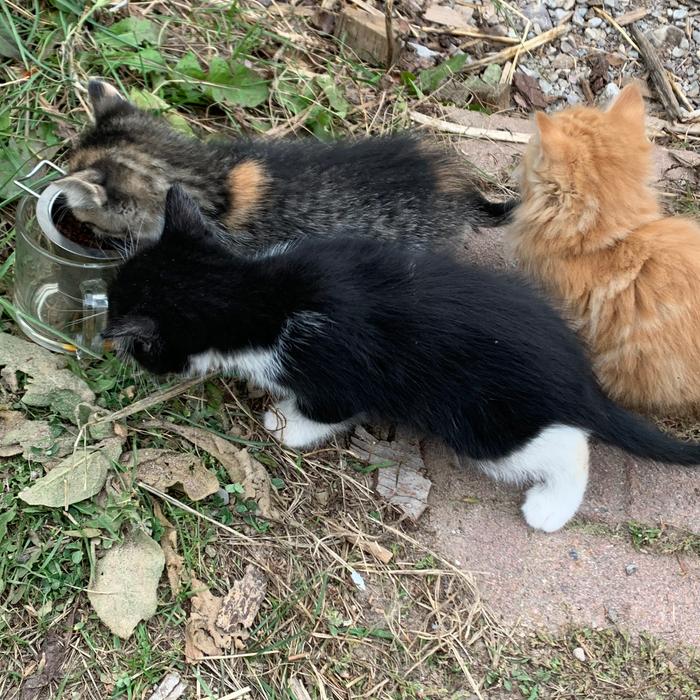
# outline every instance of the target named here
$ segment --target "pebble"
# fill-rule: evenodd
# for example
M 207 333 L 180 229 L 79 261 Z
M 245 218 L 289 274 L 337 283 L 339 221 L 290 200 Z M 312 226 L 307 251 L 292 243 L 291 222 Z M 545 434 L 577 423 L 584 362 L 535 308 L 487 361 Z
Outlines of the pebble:
M 539 25 L 540 31 L 535 30 L 536 35 L 537 34 L 552 28 L 552 22 L 546 6 L 540 2 L 529 3 L 523 10 L 523 14 L 535 25 Z
M 672 12 L 672 17 L 674 21 L 684 20 L 688 14 L 688 8 L 684 7 L 680 7 Z
M 687 38 L 684 37 L 681 41 L 678 47 L 686 51 L 690 48 L 690 44 Z
M 619 87 L 613 82 L 607 84 L 601 92 L 598 99 L 603 104 L 608 103 L 618 95 L 620 91 Z
M 439 52 L 434 51 L 427 47 L 423 45 L 416 42 L 408 42 L 408 44 L 415 52 L 418 57 L 423 58 L 431 58 L 441 56 Z
M 595 28 L 600 27 L 602 23 L 602 19 L 599 17 L 594 17 L 589 20 L 588 21 L 588 26 L 591 27 Z
M 582 662 L 585 662 L 586 658 L 585 651 L 580 647 L 575 647 L 572 652 L 574 657 L 578 660 Z
M 576 94 L 572 92 L 568 92 L 566 95 L 566 100 L 569 106 L 573 106 L 577 105 L 581 103 L 581 98 Z
M 686 96 L 693 98 L 700 96 L 700 83 L 696 80 L 691 83 L 686 91 Z
M 579 556 L 577 551 L 575 549 L 571 549 L 569 552 L 569 555 L 572 560 L 578 560 Z
M 559 70 L 571 70 L 575 65 L 575 59 L 571 56 L 565 53 L 558 53 L 552 61 L 552 67 Z
M 557 24 L 561 23 L 565 17 L 569 14 L 566 10 L 559 8 L 553 11 L 553 13 Z
M 692 33 L 693 41 L 698 44 L 700 44 L 700 30 L 694 30 Z
M 632 564 L 628 564 L 625 568 L 625 572 L 627 576 L 630 576 L 637 572 L 638 568 L 638 566 L 634 563 L 630 563 Z
M 675 58 L 681 58 L 685 55 L 686 51 L 679 46 L 680 47 L 675 47 L 672 51 L 672 56 Z
M 605 31 L 599 28 L 587 27 L 584 33 L 586 37 L 590 40 L 595 42 L 599 44 L 604 44 L 606 39 L 606 35 Z

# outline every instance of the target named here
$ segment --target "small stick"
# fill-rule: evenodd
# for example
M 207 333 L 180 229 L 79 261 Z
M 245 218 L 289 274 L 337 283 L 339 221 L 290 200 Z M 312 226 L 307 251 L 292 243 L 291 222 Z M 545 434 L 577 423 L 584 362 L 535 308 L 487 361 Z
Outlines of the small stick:
M 397 56 L 396 45 L 393 27 L 393 8 L 394 0 L 386 0 L 385 5 L 385 29 L 388 49 L 387 50 L 387 70 L 391 68 L 395 61 Z
M 488 41 L 493 41 L 494 43 L 515 44 L 519 44 L 521 40 L 514 37 L 495 35 L 478 31 L 470 28 L 444 27 L 439 28 L 435 27 L 422 26 L 417 28 L 422 32 L 429 33 L 449 34 L 453 36 L 462 37 L 466 37 Z
M 409 115 L 413 121 L 419 124 L 433 128 L 439 131 L 456 134 L 462 136 L 472 138 L 481 138 L 504 142 L 526 144 L 529 142 L 531 135 L 523 133 L 511 132 L 504 130 L 493 130 L 476 127 L 466 126 L 445 121 L 416 112 L 410 110 Z
M 569 27 L 568 22 L 566 22 L 524 42 L 520 42 L 501 51 L 468 64 L 463 67 L 461 72 L 471 72 L 494 63 L 500 64 L 512 59 L 517 55 L 523 52 L 527 52 L 553 41 L 569 31 Z
M 638 47 L 629 35 L 617 21 L 607 12 L 603 9 L 595 6 L 593 8 L 596 13 L 609 24 L 616 29 L 634 50 L 639 51 Z
M 186 504 L 164 492 L 141 481 L 135 483 L 144 490 L 168 502 L 189 513 L 207 521 L 217 527 L 237 537 L 241 538 L 247 542 L 254 542 L 254 540 L 239 532 L 192 508 Z
M 246 687 L 220 697 L 218 700 L 237 700 L 251 693 L 252 691 L 251 687 L 247 686 Z
M 183 393 L 192 387 L 200 383 L 216 376 L 216 373 L 210 373 L 202 376 L 195 377 L 180 383 L 168 389 L 155 393 L 150 396 L 140 400 L 122 409 L 97 419 L 94 423 L 109 422 L 117 421 L 149 408 L 153 406 L 171 399 Z
M 683 115 L 681 119 L 684 122 L 694 122 L 700 120 L 700 109 L 696 109 L 689 112 Z
M 637 24 L 631 24 L 631 33 L 638 47 L 639 52 L 647 67 L 659 98 L 663 104 L 666 111 L 674 121 L 678 121 L 682 116 L 681 109 L 666 71 L 658 55 L 648 39 Z
M 677 80 L 675 75 L 669 76 L 669 79 L 674 91 L 680 101 L 688 112 L 693 111 L 693 105 L 690 103 Z M 685 117 L 681 115 L 681 120 L 686 121 Z
M 650 10 L 646 8 L 638 8 L 617 17 L 616 20 L 619 25 L 623 27 L 633 23 L 643 18 L 649 14 Z
M 372 556 L 383 564 L 387 564 L 393 559 L 393 553 L 375 541 L 365 539 L 357 535 L 351 534 L 344 535 L 346 541 Z

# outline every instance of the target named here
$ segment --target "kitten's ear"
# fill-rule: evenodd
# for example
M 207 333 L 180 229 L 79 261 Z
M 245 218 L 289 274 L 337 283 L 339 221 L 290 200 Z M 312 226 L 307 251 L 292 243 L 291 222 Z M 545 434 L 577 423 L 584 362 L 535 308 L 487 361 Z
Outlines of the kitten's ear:
M 542 152 L 548 156 L 553 157 L 560 153 L 563 139 L 563 135 L 556 123 L 555 120 L 543 112 L 539 111 L 535 113 L 535 121 L 539 134 L 539 141 Z
M 196 201 L 178 184 L 174 184 L 169 188 L 166 197 L 163 238 L 172 237 L 183 238 L 197 238 L 207 236 L 208 226 Z
M 645 107 L 642 92 L 637 84 L 631 83 L 622 89 L 622 90 L 607 111 L 608 117 L 619 124 L 632 125 L 644 125 L 645 113 Z
M 93 79 L 88 82 L 87 88 L 93 111 L 94 118 L 97 124 L 107 115 L 118 112 L 122 113 L 132 111 L 136 109 L 132 104 L 122 97 L 115 87 L 108 83 L 100 80 Z
M 144 316 L 135 315 L 126 317 L 110 323 L 108 325 L 102 333 L 102 338 L 107 341 L 111 341 L 120 339 L 137 340 L 148 347 L 157 337 L 157 329 L 155 321 L 151 318 Z
M 104 206 L 107 200 L 106 192 L 101 183 L 101 174 L 92 168 L 74 173 L 55 182 L 64 195 L 70 209 L 98 209 Z

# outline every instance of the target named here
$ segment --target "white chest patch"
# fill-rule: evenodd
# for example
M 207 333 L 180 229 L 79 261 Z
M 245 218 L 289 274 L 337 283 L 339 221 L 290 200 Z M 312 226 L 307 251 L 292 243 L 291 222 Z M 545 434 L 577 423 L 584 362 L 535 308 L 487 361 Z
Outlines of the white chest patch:
M 223 353 L 211 350 L 194 355 L 190 358 L 189 372 L 193 374 L 204 374 L 215 371 L 239 376 L 249 380 L 262 389 L 269 392 L 282 395 L 286 393 L 283 387 L 279 384 L 279 380 L 282 375 L 282 369 L 278 349 L 250 349 L 234 353 Z

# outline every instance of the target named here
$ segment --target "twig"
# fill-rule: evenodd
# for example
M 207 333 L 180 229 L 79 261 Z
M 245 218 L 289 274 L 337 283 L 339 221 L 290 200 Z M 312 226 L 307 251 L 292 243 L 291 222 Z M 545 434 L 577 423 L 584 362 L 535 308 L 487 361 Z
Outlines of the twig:
M 617 30 L 620 34 L 629 44 L 634 50 L 639 51 L 638 47 L 629 35 L 617 21 L 610 14 L 600 7 L 593 7 L 594 11 L 609 24 Z
M 192 387 L 216 376 L 216 372 L 192 378 L 167 389 L 140 400 L 120 410 L 98 418 L 94 423 L 111 422 L 117 421 L 149 408 L 153 406 L 171 399 L 183 393 Z
M 676 122 L 682 117 L 681 109 L 666 71 L 658 55 L 648 39 L 637 24 L 632 24 L 630 29 L 633 38 L 638 46 L 638 50 L 648 69 L 657 94 L 669 116 Z
M 393 25 L 393 8 L 394 0 L 386 0 L 385 5 L 385 27 L 387 42 L 387 70 L 391 68 L 394 63 L 397 56 Z
M 429 33 L 447 34 L 459 37 L 466 37 L 488 41 L 493 41 L 494 43 L 513 44 L 519 44 L 521 40 L 514 37 L 495 35 L 468 28 L 446 27 L 434 27 L 422 26 L 417 28 L 422 32 Z
M 649 14 L 650 10 L 646 8 L 638 8 L 621 15 L 616 18 L 617 23 L 621 26 L 626 26 L 642 19 L 648 14 Z
M 376 559 L 384 564 L 388 564 L 393 557 L 393 553 L 375 541 L 363 538 L 359 535 L 349 533 L 344 535 L 344 538 L 351 544 L 357 547 L 368 554 L 372 555 Z
M 677 80 L 674 74 L 673 77 L 669 77 L 672 87 L 677 96 L 678 100 L 683 104 L 688 113 L 693 111 L 693 105 L 690 103 Z M 684 116 L 681 114 L 681 120 L 685 120 Z
M 696 109 L 689 112 L 685 114 L 681 117 L 681 121 L 686 122 L 694 122 L 700 120 L 700 109 Z
M 409 115 L 414 122 L 444 132 L 451 133 L 470 138 L 479 138 L 511 143 L 518 143 L 525 144 L 529 142 L 531 135 L 523 133 L 511 132 L 504 130 L 494 130 L 477 127 L 466 126 L 442 120 L 416 112 L 410 110 Z
M 254 540 L 242 533 L 237 531 L 230 527 L 221 523 L 210 517 L 197 511 L 181 501 L 158 489 L 141 481 L 136 482 L 138 487 L 162 499 L 191 514 L 196 516 L 233 535 L 244 540 L 249 543 L 253 543 Z
M 569 23 L 565 22 L 533 38 L 502 50 L 501 51 L 468 64 L 463 67 L 461 72 L 472 72 L 493 63 L 500 64 L 512 59 L 518 54 L 535 49 L 557 39 L 569 30 Z
M 218 700 L 236 700 L 250 694 L 252 690 L 250 686 L 245 687 L 240 689 L 233 692 L 220 697 Z

